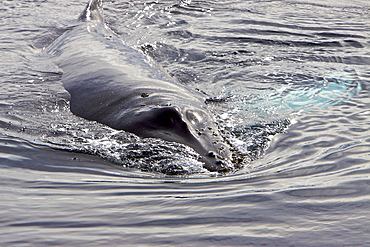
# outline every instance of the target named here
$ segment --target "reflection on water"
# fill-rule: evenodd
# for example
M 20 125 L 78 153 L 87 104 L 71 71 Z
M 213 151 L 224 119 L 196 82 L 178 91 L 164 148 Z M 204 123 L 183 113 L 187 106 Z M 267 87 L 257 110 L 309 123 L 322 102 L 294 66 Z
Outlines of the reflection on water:
M 5 246 L 137 245 L 180 246 L 362 246 L 370 245 L 369 230 L 370 99 L 369 91 L 369 4 L 365 1 L 326 1 L 224 1 L 213 3 L 203 1 L 159 2 L 127 1 L 104 2 L 106 21 L 127 43 L 141 48 L 177 79 L 188 86 L 206 93 L 210 100 L 208 105 L 227 132 L 228 139 L 252 161 L 242 169 L 222 176 L 204 171 L 192 161 L 195 153 L 181 145 L 140 139 L 79 118 L 70 113 L 68 105 L 69 97 L 60 82 L 61 71 L 54 67 L 39 51 L 73 24 L 85 4 L 83 0 L 72 3 L 49 1 L 14 2 L 5 0 L 1 8 L 1 68 L 0 115 L 1 220 L 0 243 Z M 190 175 L 167 176 L 160 172 L 145 172 L 148 157 L 130 156 L 135 151 L 154 150 L 173 153 L 173 162 L 188 160 L 193 169 Z M 124 168 L 116 162 L 126 162 Z

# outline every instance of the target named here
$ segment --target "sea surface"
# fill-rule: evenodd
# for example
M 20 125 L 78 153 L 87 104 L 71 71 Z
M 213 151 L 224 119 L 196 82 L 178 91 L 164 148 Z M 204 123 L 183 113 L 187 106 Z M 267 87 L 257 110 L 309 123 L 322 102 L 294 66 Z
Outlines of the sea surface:
M 127 44 L 145 53 L 157 68 L 190 88 L 203 92 L 207 97 L 207 105 L 222 129 L 225 137 L 245 158 L 242 167 L 226 174 L 213 173 L 203 169 L 194 151 L 183 145 L 152 139 L 144 139 L 74 116 L 69 109 L 69 96 L 61 81 L 62 71 L 53 64 L 44 50 L 59 36 L 77 24 L 77 18 L 86 5 L 86 0 L 65 1 L 49 0 L 2 0 L 0 8 L 0 246 L 318 246 L 370 246 L 370 2 L 366 0 L 291 0 L 177 1 L 115 0 L 103 2 L 106 24 Z

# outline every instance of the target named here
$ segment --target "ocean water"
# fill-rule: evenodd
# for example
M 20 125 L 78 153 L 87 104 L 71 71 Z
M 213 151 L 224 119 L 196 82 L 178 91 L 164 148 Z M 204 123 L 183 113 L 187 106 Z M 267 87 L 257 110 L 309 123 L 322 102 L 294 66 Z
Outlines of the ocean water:
M 24 1 L 3 0 L 0 6 L 0 89 L 0 226 L 0 246 L 7 246 L 256 246 L 370 246 L 370 17 L 370 2 L 366 0 L 216 1 L 119 1 L 103 1 L 106 24 L 126 43 L 150 56 L 158 67 L 188 87 L 205 93 L 208 98 L 207 104 L 224 131 L 225 138 L 245 157 L 243 167 L 227 174 L 208 173 L 197 160 L 197 154 L 186 146 L 153 139 L 141 139 L 131 134 L 113 130 L 103 125 L 76 117 L 69 110 L 69 96 L 62 86 L 60 69 L 53 65 L 43 49 L 75 24 L 87 1 L 28 0 Z

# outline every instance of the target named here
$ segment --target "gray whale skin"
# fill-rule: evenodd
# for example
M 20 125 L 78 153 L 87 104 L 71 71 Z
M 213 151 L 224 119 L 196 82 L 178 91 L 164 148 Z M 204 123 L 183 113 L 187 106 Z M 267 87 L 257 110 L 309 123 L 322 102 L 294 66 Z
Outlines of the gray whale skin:
M 51 44 L 46 50 L 56 65 L 63 70 L 62 80 L 64 87 L 71 95 L 70 108 L 75 115 L 107 125 L 115 129 L 131 132 L 142 138 L 159 138 L 168 141 L 181 143 L 191 147 L 200 154 L 205 168 L 211 171 L 223 172 L 230 169 L 232 157 L 230 147 L 221 136 L 212 116 L 205 106 L 204 95 L 176 82 L 156 67 L 142 52 L 127 45 L 112 31 L 105 24 L 102 13 L 102 0 L 90 0 L 85 9 L 80 16 L 78 24 L 66 32 Z

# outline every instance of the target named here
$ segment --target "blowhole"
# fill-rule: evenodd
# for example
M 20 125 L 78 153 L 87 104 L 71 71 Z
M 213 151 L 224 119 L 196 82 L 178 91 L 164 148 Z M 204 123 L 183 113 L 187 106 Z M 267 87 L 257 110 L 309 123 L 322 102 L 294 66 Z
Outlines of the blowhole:
M 215 157 L 215 156 L 214 152 L 210 151 L 209 153 L 208 151 L 208 156 L 211 157 Z

